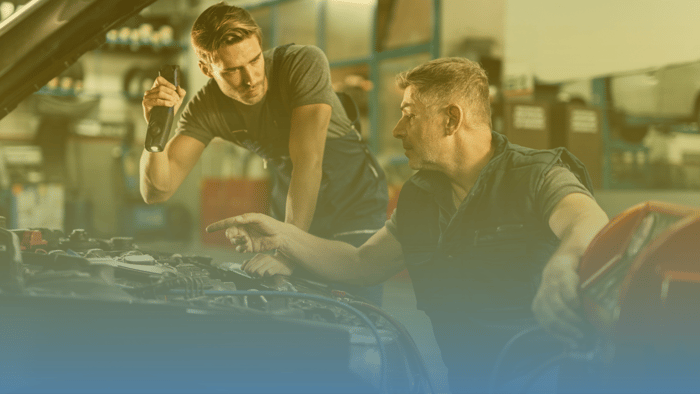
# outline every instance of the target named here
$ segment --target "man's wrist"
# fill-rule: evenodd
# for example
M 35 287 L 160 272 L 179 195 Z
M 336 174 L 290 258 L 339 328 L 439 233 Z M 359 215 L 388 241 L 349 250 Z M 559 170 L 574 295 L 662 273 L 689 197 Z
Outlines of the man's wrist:
M 283 226 L 282 231 L 280 231 L 278 238 L 278 244 L 275 253 L 279 253 L 289 258 L 292 258 L 290 253 L 291 247 L 293 234 L 298 231 L 303 231 L 294 225 L 290 223 L 284 223 Z
M 572 254 L 566 254 L 562 255 L 554 255 L 545 267 L 569 270 L 576 272 L 578 269 L 580 261 L 580 256 Z
M 152 155 L 157 155 L 165 153 L 165 150 L 159 151 L 148 151 L 144 146 L 143 152 Z

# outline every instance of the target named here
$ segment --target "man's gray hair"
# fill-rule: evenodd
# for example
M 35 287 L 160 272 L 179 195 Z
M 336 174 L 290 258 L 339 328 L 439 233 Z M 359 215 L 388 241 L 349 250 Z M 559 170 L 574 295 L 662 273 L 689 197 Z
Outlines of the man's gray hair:
M 399 87 L 404 90 L 409 86 L 414 86 L 422 103 L 429 106 L 446 103 L 447 101 L 456 99 L 464 102 L 467 106 L 466 110 L 478 121 L 482 121 L 491 127 L 491 114 L 488 78 L 484 69 L 477 63 L 465 58 L 455 57 L 448 57 L 433 60 L 397 75 L 396 80 Z

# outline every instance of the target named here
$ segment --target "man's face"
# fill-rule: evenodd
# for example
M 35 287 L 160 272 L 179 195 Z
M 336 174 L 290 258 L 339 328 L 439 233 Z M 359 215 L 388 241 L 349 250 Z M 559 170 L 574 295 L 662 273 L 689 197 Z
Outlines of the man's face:
M 225 95 L 246 105 L 252 105 L 261 101 L 267 90 L 267 81 L 265 75 L 265 64 L 260 44 L 256 36 L 251 36 L 239 42 L 219 48 L 216 52 L 215 60 L 208 66 L 199 65 L 204 73 L 215 80 L 222 91 Z
M 414 86 L 409 86 L 405 89 L 403 100 L 401 104 L 402 116 L 393 130 L 393 136 L 401 140 L 409 161 L 409 166 L 413 169 L 435 169 L 442 155 L 441 143 L 444 136 L 444 127 L 441 127 L 441 117 L 438 112 L 436 106 L 429 107 L 422 103 L 416 96 L 416 90 Z

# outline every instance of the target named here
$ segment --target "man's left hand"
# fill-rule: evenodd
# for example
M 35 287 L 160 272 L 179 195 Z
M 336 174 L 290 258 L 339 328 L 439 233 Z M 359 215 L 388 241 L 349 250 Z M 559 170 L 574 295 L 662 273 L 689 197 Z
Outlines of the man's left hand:
M 575 346 L 585 336 L 581 328 L 583 320 L 579 313 L 580 307 L 580 302 L 578 294 L 579 277 L 575 269 L 578 265 L 578 258 L 574 256 L 558 256 L 547 264 L 543 271 L 541 285 L 534 299 L 532 307 L 535 317 L 541 326 L 557 337 Z
M 279 254 L 272 255 L 264 254 L 258 254 L 251 259 L 245 262 L 241 267 L 245 272 L 262 277 L 267 276 L 281 275 L 288 276 L 292 274 L 294 268 L 292 263 L 288 261 L 285 257 Z
M 581 258 L 594 238 L 608 222 L 607 216 L 591 196 L 581 193 L 570 193 L 560 200 L 555 207 L 549 219 L 549 225 L 553 232 L 561 241 L 559 246 L 544 268 L 541 283 L 532 305 L 533 312 L 540 325 L 557 337 L 576 347 L 584 337 L 583 327 L 587 327 L 587 322 L 582 318 L 581 307 L 578 291 L 580 279 L 577 272 Z

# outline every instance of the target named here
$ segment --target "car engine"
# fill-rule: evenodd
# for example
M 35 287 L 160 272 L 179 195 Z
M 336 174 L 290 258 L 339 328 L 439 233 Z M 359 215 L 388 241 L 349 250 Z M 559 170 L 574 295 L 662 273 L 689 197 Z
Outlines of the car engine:
M 0 345 L 7 350 L 0 364 L 0 381 L 8 382 L 12 392 L 54 392 L 57 387 L 66 392 L 388 392 L 417 393 L 432 392 L 422 358 L 406 329 L 390 315 L 368 302 L 319 281 L 293 277 L 254 278 L 240 269 L 240 264 L 216 261 L 206 256 L 192 256 L 142 249 L 130 238 L 93 239 L 82 229 L 67 235 L 60 231 L 46 229 L 0 230 L 0 316 Z

